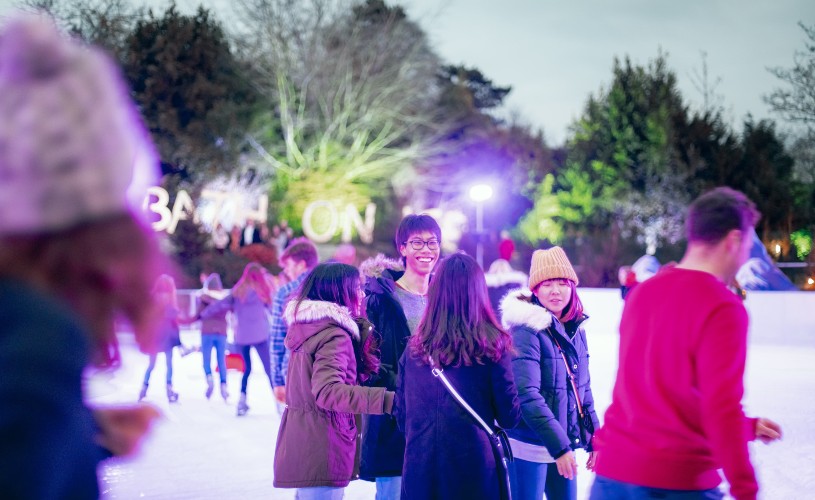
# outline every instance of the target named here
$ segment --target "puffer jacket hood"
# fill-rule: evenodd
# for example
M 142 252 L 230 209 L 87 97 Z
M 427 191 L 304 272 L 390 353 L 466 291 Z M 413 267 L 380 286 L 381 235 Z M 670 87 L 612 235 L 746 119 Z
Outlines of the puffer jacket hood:
M 502 301 L 500 306 L 501 314 L 502 326 L 508 330 L 514 326 L 526 326 L 535 331 L 540 331 L 549 327 L 552 323 L 553 315 L 546 309 L 532 302 L 533 293 L 528 289 L 520 289 L 508 293 Z
M 359 327 L 346 307 L 327 301 L 304 300 L 300 302 L 290 301 L 287 305 L 283 316 L 290 327 L 284 342 L 287 348 L 294 350 L 298 348 L 309 338 L 324 329 L 326 321 L 337 325 L 350 334 L 354 340 L 359 341 L 360 337 Z M 294 324 L 298 324 L 299 328 L 293 328 Z

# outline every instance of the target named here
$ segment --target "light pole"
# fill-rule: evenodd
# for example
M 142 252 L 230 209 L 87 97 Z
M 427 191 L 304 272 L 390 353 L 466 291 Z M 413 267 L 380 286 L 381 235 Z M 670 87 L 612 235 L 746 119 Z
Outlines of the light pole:
M 469 196 L 476 204 L 476 232 L 477 236 L 476 253 L 476 259 L 478 264 L 482 269 L 484 268 L 483 261 L 483 203 L 491 198 L 493 194 L 493 190 L 491 186 L 486 184 L 476 184 L 471 187 L 469 191 Z

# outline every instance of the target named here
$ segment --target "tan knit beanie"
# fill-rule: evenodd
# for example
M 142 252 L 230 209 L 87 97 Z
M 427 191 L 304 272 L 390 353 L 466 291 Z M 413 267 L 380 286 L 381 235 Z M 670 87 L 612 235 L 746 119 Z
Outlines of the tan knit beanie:
M 9 21 L 0 30 L 0 235 L 46 233 L 68 228 L 83 222 L 128 212 L 138 216 L 148 187 L 156 183 L 157 163 L 153 147 L 117 67 L 106 55 L 62 34 L 51 20 L 41 16 L 27 15 Z
M 532 291 L 542 282 L 549 279 L 562 278 L 572 280 L 576 286 L 579 282 L 578 278 L 569 260 L 562 248 L 557 246 L 544 250 L 537 250 L 533 253 L 529 277 L 529 287 Z

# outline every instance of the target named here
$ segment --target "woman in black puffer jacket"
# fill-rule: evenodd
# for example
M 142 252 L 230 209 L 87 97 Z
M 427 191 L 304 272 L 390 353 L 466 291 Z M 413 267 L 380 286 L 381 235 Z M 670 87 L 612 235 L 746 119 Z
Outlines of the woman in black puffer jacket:
M 587 469 L 593 469 L 595 457 L 591 447 L 591 432 L 600 425 L 595 413 L 588 366 L 588 353 L 585 332 L 581 325 L 586 318 L 576 290 L 578 279 L 564 251 L 557 246 L 547 250 L 537 250 L 533 255 L 529 281 L 530 289 L 510 293 L 501 303 L 502 322 L 512 335 L 516 351 L 512 364 L 521 404 L 523 420 L 515 429 L 508 431 L 515 460 L 510 467 L 513 499 L 518 500 L 546 498 L 576 500 L 576 478 L 577 465 L 573 450 L 584 447 L 589 453 Z M 581 413 L 589 424 L 581 426 Z

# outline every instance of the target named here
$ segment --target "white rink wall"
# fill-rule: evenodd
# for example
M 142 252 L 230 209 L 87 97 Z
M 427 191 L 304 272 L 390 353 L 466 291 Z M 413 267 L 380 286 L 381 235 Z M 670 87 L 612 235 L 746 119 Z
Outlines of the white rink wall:
M 749 336 L 751 344 L 795 345 L 815 347 L 815 292 L 783 292 L 749 291 L 745 302 L 750 318 L 750 329 Z M 617 334 L 624 301 L 620 297 L 619 289 L 578 288 L 579 295 L 590 318 L 585 325 L 588 334 Z

